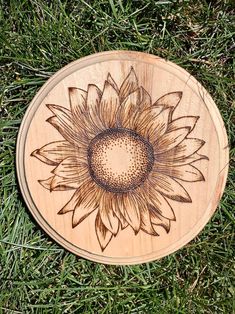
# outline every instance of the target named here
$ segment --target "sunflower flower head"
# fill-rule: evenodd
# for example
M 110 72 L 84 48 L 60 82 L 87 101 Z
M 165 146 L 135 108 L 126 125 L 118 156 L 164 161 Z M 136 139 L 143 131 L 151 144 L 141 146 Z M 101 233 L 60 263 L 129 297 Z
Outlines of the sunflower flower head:
M 134 234 L 144 232 L 152 236 L 158 236 L 157 227 L 161 226 L 169 233 L 172 221 L 177 220 L 172 206 L 178 202 L 192 202 L 189 194 L 184 187 L 184 182 L 204 181 L 204 176 L 194 164 L 199 160 L 208 158 L 197 153 L 205 142 L 190 135 L 199 118 L 195 116 L 184 116 L 173 119 L 174 110 L 181 100 L 183 93 L 179 91 L 167 93 L 153 103 L 150 95 L 139 83 L 135 72 L 132 68 L 119 88 L 109 72 L 102 90 L 94 84 L 89 84 L 86 90 L 75 87 L 69 87 L 70 110 L 54 104 L 46 105 L 53 114 L 47 121 L 61 134 L 62 139 L 48 144 L 32 152 L 32 156 L 53 167 L 52 176 L 39 182 L 44 188 L 52 192 L 59 191 L 74 190 L 74 194 L 63 207 L 59 210 L 58 214 L 65 214 L 72 211 L 72 228 L 76 227 L 92 213 L 96 211 L 95 230 L 101 249 L 105 249 L 114 236 L 129 226 L 133 229 Z

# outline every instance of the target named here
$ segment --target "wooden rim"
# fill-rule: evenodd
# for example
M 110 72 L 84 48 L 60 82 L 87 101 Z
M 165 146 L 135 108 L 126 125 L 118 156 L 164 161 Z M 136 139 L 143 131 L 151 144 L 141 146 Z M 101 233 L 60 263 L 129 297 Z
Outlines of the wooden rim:
M 18 181 L 25 201 L 32 214 L 37 222 L 44 230 L 48 234 L 58 243 L 70 251 L 80 256 L 96 262 L 111 264 L 136 264 L 151 261 L 162 257 L 174 252 L 183 246 L 191 240 L 201 231 L 213 214 L 220 200 L 225 186 L 228 170 L 228 142 L 225 127 L 221 117 L 219 111 L 208 92 L 187 72 L 178 66 L 153 55 L 138 52 L 124 51 L 108 51 L 85 57 L 71 63 L 63 68 L 51 77 L 43 86 L 34 98 L 28 108 L 22 122 L 18 135 L 16 150 L 16 160 Z M 206 107 L 216 128 L 217 138 L 220 147 L 219 164 L 219 171 L 217 175 L 217 181 L 212 198 L 203 216 L 199 219 L 190 232 L 186 234 L 178 241 L 161 250 L 140 256 L 128 257 L 116 257 L 114 258 L 107 256 L 95 254 L 80 248 L 69 242 L 65 239 L 45 221 L 34 202 L 29 191 L 26 178 L 24 161 L 25 159 L 25 144 L 27 137 L 29 127 L 33 117 L 42 101 L 52 88 L 64 78 L 72 73 L 88 66 L 94 63 L 100 63 L 113 60 L 131 60 L 139 61 L 154 65 L 158 60 L 158 66 L 170 66 L 175 75 L 186 82 L 193 92 L 201 95 L 202 100 Z

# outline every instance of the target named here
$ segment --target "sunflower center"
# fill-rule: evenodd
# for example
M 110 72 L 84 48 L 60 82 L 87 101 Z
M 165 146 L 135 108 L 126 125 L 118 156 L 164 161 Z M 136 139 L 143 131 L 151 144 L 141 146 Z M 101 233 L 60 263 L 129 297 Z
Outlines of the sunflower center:
M 154 159 L 153 150 L 151 144 L 138 134 L 132 130 L 121 128 L 115 128 L 111 129 L 108 129 L 98 135 L 90 142 L 88 150 L 88 159 L 90 175 L 96 183 L 106 190 L 117 193 L 127 192 L 136 188 L 144 182 L 152 168 Z

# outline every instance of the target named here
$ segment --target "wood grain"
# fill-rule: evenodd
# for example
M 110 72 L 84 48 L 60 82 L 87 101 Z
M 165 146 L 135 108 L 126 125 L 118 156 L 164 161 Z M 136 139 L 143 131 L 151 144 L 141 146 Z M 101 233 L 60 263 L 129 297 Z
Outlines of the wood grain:
M 157 259 L 176 251 L 196 236 L 208 221 L 214 212 L 222 195 L 226 181 L 228 168 L 228 149 L 227 136 L 219 111 L 207 91 L 188 73 L 177 65 L 152 55 L 128 51 L 113 51 L 95 54 L 81 59 L 66 66 L 49 79 L 32 101 L 21 124 L 17 145 L 17 171 L 20 187 L 26 203 L 38 223 L 51 237 L 65 248 L 78 255 L 94 261 L 111 264 L 136 264 Z

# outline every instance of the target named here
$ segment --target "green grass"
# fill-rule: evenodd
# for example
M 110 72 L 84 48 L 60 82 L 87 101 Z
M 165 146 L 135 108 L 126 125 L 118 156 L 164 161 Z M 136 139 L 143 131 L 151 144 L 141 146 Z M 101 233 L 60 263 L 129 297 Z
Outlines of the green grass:
M 90 1 L 0 0 L 0 164 L 1 168 L 0 199 L 0 313 L 187 313 L 235 313 L 234 288 L 234 219 L 235 196 L 234 187 L 235 171 L 234 58 L 235 45 L 234 40 L 235 30 L 232 20 L 235 12 L 233 1 L 130 1 L 100 0 Z M 16 179 L 15 168 L 15 150 L 16 138 L 21 120 L 31 100 L 42 85 L 52 74 L 68 63 L 81 57 L 100 51 L 114 49 L 128 49 L 148 52 L 166 58 L 182 66 L 198 79 L 211 93 L 221 112 L 227 129 L 231 149 L 230 156 L 230 170 L 226 190 L 216 213 L 198 237 L 176 253 L 159 261 L 136 266 L 117 267 L 98 264 L 76 257 L 53 242 L 37 225 L 23 202 Z

